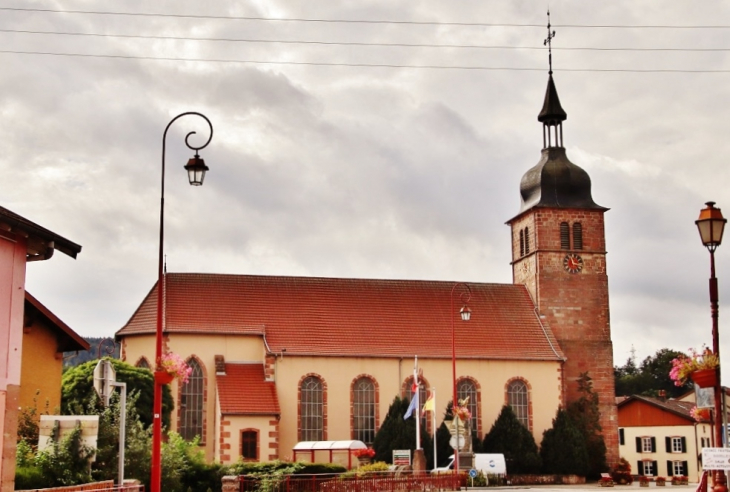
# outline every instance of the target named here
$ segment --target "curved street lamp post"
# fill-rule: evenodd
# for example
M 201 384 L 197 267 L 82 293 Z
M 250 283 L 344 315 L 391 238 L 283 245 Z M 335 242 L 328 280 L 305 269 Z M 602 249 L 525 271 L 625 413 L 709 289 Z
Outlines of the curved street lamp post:
M 724 227 L 727 221 L 723 217 L 719 208 L 715 208 L 715 202 L 706 202 L 706 208 L 701 210 L 699 219 L 695 222 L 698 228 L 703 245 L 710 251 L 711 267 L 711 274 L 709 282 L 709 288 L 711 307 L 712 328 L 713 350 L 719 361 L 720 356 L 719 349 L 718 310 L 719 300 L 717 279 L 715 275 L 715 269 L 714 252 L 721 243 Z M 716 369 L 716 378 L 714 390 L 715 447 L 724 447 L 722 417 L 724 413 L 722 407 L 722 390 L 720 364 Z M 727 492 L 727 480 L 724 470 L 715 470 L 713 474 L 713 492 Z
M 201 113 L 195 112 L 185 112 L 176 116 L 169 122 L 164 131 L 162 141 L 162 160 L 160 214 L 159 249 L 158 263 L 156 337 L 155 371 L 161 371 L 162 350 L 163 288 L 164 283 L 163 260 L 164 230 L 164 197 L 166 138 L 168 130 L 175 121 L 182 117 L 190 115 L 198 116 L 204 119 L 209 126 L 210 134 L 207 140 L 203 145 L 196 147 L 189 143 L 189 137 L 197 132 L 192 131 L 185 136 L 185 144 L 189 149 L 194 150 L 195 154 L 184 167 L 187 171 L 190 185 L 195 186 L 201 186 L 208 168 L 198 154 L 198 151 L 206 147 L 211 141 L 213 134 L 213 128 L 209 119 Z M 164 383 L 155 378 L 154 385 L 153 430 L 153 438 L 150 488 L 152 492 L 161 492 L 161 450 L 162 428 L 161 418 L 162 410 L 162 387 Z
M 452 406 L 452 413 L 455 421 L 457 417 L 456 412 L 456 408 L 458 404 L 457 393 L 456 358 L 455 342 L 454 303 L 454 294 L 458 286 L 462 286 L 465 290 L 460 296 L 463 300 L 464 304 L 460 311 L 460 316 L 463 321 L 469 321 L 471 315 L 471 311 L 467 305 L 471 297 L 471 289 L 466 283 L 458 282 L 452 287 L 451 294 L 451 308 L 449 312 L 451 321 L 452 341 L 452 381 L 453 385 Z M 454 475 L 458 477 L 459 465 L 459 450 L 460 450 L 458 429 L 457 427 L 454 438 L 456 445 L 454 451 Z

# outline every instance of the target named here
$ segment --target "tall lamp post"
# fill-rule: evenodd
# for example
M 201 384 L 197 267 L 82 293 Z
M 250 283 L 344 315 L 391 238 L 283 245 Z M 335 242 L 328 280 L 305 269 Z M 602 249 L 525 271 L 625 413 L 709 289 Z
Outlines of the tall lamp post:
M 201 186 L 208 168 L 198 154 L 198 151 L 206 147 L 211 141 L 213 134 L 213 128 L 209 119 L 201 113 L 195 112 L 186 112 L 178 115 L 169 122 L 164 131 L 162 142 L 162 160 L 160 215 L 159 246 L 157 291 L 158 289 L 156 328 L 156 345 L 155 368 L 156 373 L 161 370 L 162 349 L 163 291 L 164 282 L 163 261 L 164 229 L 164 199 L 166 136 L 169 128 L 175 121 L 184 116 L 192 115 L 202 117 L 209 126 L 210 132 L 209 138 L 203 145 L 196 147 L 190 144 L 189 137 L 197 132 L 189 132 L 185 138 L 185 144 L 189 149 L 194 150 L 195 154 L 184 167 L 187 171 L 190 185 Z M 153 437 L 151 475 L 150 487 L 152 492 L 161 492 L 161 451 L 162 429 L 162 388 L 165 383 L 155 377 L 154 386 L 153 429 Z
M 464 287 L 465 291 L 461 294 L 464 304 L 460 311 L 460 316 L 463 321 L 469 321 L 471 315 L 471 311 L 467 304 L 471 297 L 471 289 L 466 283 L 458 282 L 452 287 L 451 294 L 451 306 L 450 313 L 452 337 L 452 379 L 453 387 L 452 412 L 455 420 L 457 418 L 456 413 L 456 406 L 458 405 L 457 394 L 456 359 L 455 341 L 454 298 L 454 294 L 458 286 Z M 458 476 L 459 466 L 459 451 L 460 447 L 459 442 L 458 428 L 454 438 L 456 443 L 454 459 L 454 466 L 455 476 Z
M 715 269 L 714 252 L 721 243 L 724 227 L 727 221 L 722 215 L 720 209 L 715 207 L 715 202 L 706 202 L 706 208 L 701 210 L 699 218 L 696 222 L 703 244 L 710 251 L 711 267 L 711 274 L 709 282 L 709 287 L 711 307 L 713 350 L 719 361 L 720 356 L 719 349 L 718 310 L 718 287 Z M 723 446 L 723 427 L 721 418 L 723 414 L 721 394 L 722 390 L 720 364 L 716 369 L 716 379 L 714 391 L 715 435 L 715 446 L 719 447 Z M 713 476 L 713 491 L 718 492 L 727 492 L 727 481 L 724 470 L 715 470 Z

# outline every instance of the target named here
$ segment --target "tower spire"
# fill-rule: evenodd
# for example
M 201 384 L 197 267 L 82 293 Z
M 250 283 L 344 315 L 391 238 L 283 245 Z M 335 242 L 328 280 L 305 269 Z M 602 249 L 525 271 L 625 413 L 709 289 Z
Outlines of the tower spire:
M 544 41 L 544 45 L 548 46 L 548 50 L 549 56 L 548 55 L 549 63 L 549 75 L 552 75 L 553 71 L 552 70 L 552 63 L 551 44 L 551 40 L 555 37 L 556 33 L 554 29 L 551 32 L 550 13 L 548 9 L 547 14 L 548 21 L 547 26 L 548 33 L 547 37 Z
M 544 45 L 548 46 L 549 56 L 549 75 L 548 84 L 542 109 L 538 116 L 538 120 L 543 124 L 543 148 L 563 147 L 563 143 L 562 122 L 567 118 L 567 114 L 561 106 L 553 78 L 551 46 L 551 42 L 555 35 L 555 31 L 551 30 L 550 15 L 549 9 L 547 13 L 548 19 L 547 27 L 548 31 L 548 36 L 544 41 Z

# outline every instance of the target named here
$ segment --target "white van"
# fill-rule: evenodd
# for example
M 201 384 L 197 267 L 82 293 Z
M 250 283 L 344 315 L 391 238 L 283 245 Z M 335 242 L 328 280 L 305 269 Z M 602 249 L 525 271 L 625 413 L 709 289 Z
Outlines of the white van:
M 473 454 L 473 466 L 469 469 L 473 468 L 487 475 L 507 474 L 506 462 L 503 454 Z M 453 470 L 454 460 L 454 455 L 452 454 L 447 465 L 442 467 L 435 468 L 430 472 L 435 474 L 449 472 Z

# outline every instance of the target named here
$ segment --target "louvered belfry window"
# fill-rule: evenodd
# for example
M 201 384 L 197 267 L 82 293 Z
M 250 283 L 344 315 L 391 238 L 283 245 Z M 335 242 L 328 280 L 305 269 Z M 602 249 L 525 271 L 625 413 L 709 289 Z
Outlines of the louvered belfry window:
M 581 223 L 577 222 L 573 224 L 573 248 L 577 250 L 582 250 L 583 248 L 582 227 Z
M 204 378 L 202 369 L 199 364 L 195 359 L 191 359 L 186 362 L 192 370 L 187 383 L 181 386 L 180 407 L 180 425 L 179 423 L 180 435 L 186 440 L 191 440 L 198 436 L 203 437 Z
M 300 436 L 300 441 L 322 441 L 324 434 L 324 419 L 323 386 L 322 382 L 318 377 L 311 376 L 302 381 L 300 395 L 301 399 L 300 403 L 301 413 Z
M 525 226 L 524 233 L 525 254 L 526 255 L 530 253 L 529 228 L 527 227 L 526 227 Z
M 524 234 L 524 230 L 520 229 L 519 233 L 519 237 L 520 253 L 519 251 L 520 257 L 521 257 L 525 255 L 525 247 Z
M 560 238 L 561 248 L 566 250 L 570 249 L 570 230 L 568 222 L 562 222 L 560 225 Z

